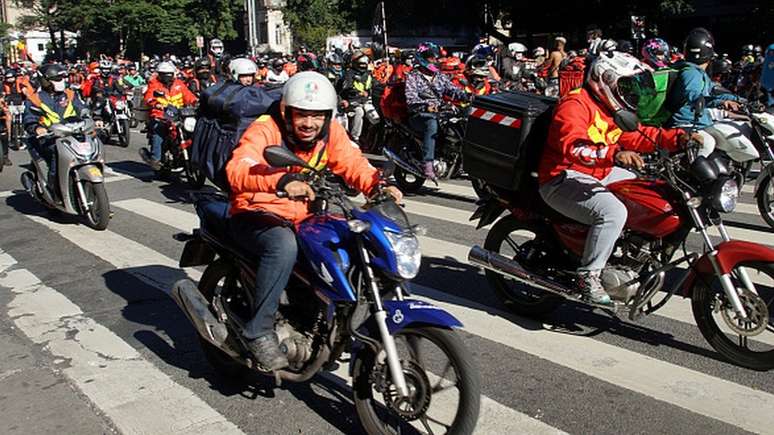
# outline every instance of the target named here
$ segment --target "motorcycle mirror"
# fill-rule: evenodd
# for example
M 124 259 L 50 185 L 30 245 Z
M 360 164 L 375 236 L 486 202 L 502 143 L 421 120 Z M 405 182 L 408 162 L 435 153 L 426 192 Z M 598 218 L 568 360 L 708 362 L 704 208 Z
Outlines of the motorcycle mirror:
M 633 132 L 639 130 L 639 120 L 636 114 L 632 112 L 624 110 L 618 110 L 614 115 L 614 122 L 619 128 L 625 132 Z
M 270 165 L 277 168 L 294 166 L 301 167 L 315 171 L 315 169 L 310 166 L 304 161 L 287 148 L 277 145 L 273 145 L 267 147 L 264 151 L 263 156 Z
M 701 96 L 694 102 L 693 109 L 697 119 L 701 117 L 701 115 L 704 111 L 706 104 L 705 97 Z

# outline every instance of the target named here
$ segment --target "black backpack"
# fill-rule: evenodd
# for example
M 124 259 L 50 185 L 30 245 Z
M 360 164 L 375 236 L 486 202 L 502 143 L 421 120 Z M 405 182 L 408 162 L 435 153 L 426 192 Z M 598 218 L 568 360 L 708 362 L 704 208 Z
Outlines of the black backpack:
M 214 184 L 225 192 L 229 192 L 230 188 L 225 173 L 225 168 L 244 131 L 260 116 L 269 112 L 273 108 L 278 106 L 281 95 L 281 88 L 269 89 L 251 86 L 247 87 L 231 82 L 221 82 L 208 88 L 201 93 L 198 117 L 190 151 L 191 162 Z

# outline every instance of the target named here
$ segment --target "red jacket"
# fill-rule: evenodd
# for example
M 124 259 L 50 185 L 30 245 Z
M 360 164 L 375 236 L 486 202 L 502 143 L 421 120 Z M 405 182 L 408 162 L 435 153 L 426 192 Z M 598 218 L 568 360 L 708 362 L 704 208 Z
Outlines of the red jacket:
M 308 207 L 306 202 L 276 197 L 277 185 L 286 174 L 301 172 L 301 168 L 275 168 L 268 165 L 263 156 L 266 147 L 282 143 L 281 129 L 270 115 L 263 115 L 251 124 L 245 132 L 226 167 L 227 178 L 231 189 L 231 215 L 260 209 L 274 213 L 295 223 L 299 223 L 309 216 Z M 332 121 L 330 127 L 329 138 L 327 146 L 320 140 L 310 152 L 296 151 L 296 155 L 318 168 L 327 167 L 362 192 L 368 193 L 380 183 L 379 171 L 371 165 L 338 122 Z
M 615 124 L 611 116 L 584 88 L 574 90 L 560 100 L 549 128 L 548 138 L 538 170 L 539 181 L 541 185 L 569 169 L 590 175 L 600 180 L 606 177 L 615 165 L 615 155 L 619 148 L 642 152 L 654 152 L 654 145 L 639 132 L 622 132 Z M 679 136 L 683 130 L 640 126 L 640 130 L 653 141 L 670 150 L 677 149 Z
M 198 100 L 196 96 L 190 91 L 183 81 L 175 79 L 171 86 L 168 88 L 157 79 L 153 79 L 149 82 L 147 90 L 144 96 L 145 101 L 151 109 L 150 116 L 157 119 L 163 117 L 163 108 L 171 104 L 176 107 L 181 107 L 195 104 Z M 161 91 L 165 95 L 158 97 L 154 96 L 156 91 Z M 162 108 L 156 108 L 157 104 Z

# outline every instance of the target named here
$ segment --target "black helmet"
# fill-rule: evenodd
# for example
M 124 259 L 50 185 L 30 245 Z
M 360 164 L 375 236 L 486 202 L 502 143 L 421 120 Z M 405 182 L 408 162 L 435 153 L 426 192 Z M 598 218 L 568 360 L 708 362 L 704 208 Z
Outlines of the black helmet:
M 711 60 L 714 56 L 714 39 L 707 29 L 698 28 L 691 31 L 686 38 L 684 45 L 684 52 L 685 60 L 697 64 L 702 64 Z
M 40 72 L 43 78 L 49 81 L 61 77 L 67 77 L 67 71 L 62 65 L 58 64 L 46 64 L 40 68 Z
M 634 46 L 631 41 L 625 39 L 621 39 L 616 42 L 617 46 L 617 51 L 623 52 L 629 54 L 634 54 Z
M 748 55 L 753 54 L 754 50 L 754 46 L 751 44 L 747 44 L 743 46 L 742 47 L 742 54 L 744 55 Z
M 207 70 L 211 69 L 211 63 L 209 59 L 205 57 L 201 57 L 203 58 L 198 58 L 195 62 L 195 70 L 202 70 L 207 69 Z

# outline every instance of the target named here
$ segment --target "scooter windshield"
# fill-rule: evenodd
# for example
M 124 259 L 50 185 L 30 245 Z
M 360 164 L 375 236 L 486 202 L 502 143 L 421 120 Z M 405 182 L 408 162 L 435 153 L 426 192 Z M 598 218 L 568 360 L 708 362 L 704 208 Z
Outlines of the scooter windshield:
M 410 231 L 412 228 L 407 216 L 403 209 L 394 201 L 388 200 L 373 204 L 371 204 L 367 207 L 368 211 L 375 213 L 393 222 L 402 230 Z

